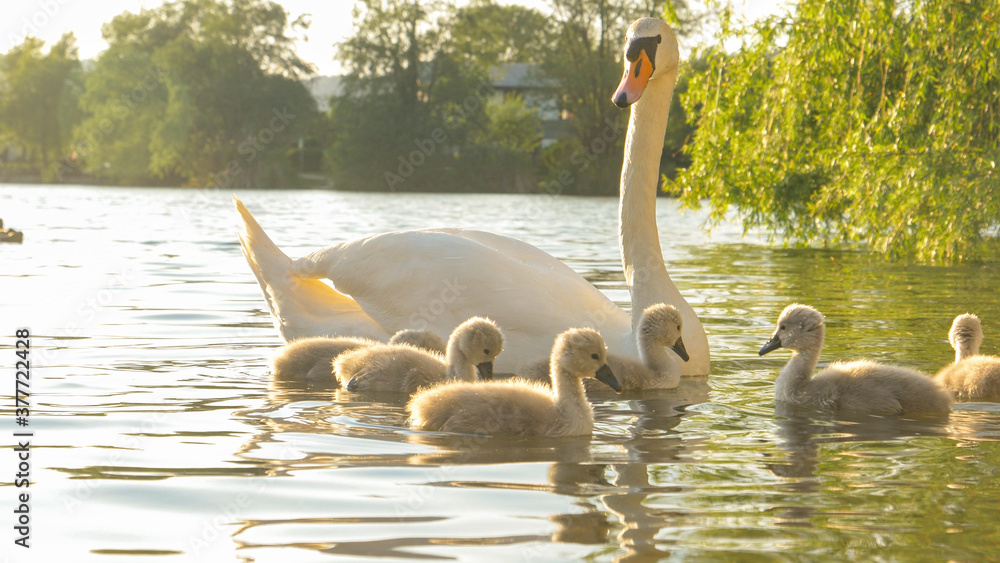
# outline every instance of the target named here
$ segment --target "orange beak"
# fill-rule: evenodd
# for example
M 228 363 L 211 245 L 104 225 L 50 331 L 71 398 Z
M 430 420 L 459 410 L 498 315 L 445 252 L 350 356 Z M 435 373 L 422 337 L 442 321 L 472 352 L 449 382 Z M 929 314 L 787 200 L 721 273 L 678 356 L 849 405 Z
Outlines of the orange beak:
M 641 49 L 637 58 L 630 65 L 623 76 L 622 80 L 613 96 L 612 101 L 620 108 L 625 108 L 638 101 L 642 94 L 653 71 L 653 67 L 646 53 L 645 49 Z

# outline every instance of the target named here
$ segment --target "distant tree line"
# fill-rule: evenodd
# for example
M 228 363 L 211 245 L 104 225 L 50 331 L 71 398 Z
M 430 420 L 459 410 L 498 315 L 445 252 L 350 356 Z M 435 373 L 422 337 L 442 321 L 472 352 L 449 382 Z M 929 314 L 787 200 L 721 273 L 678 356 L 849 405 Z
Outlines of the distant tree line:
M 638 17 L 664 15 L 663 1 L 605 0 L 549 0 L 550 13 L 514 5 L 502 5 L 492 0 L 474 0 L 462 6 L 400 0 L 360 0 L 355 9 L 356 34 L 339 46 L 338 56 L 347 72 L 343 94 L 334 100 L 330 113 L 331 135 L 323 159 L 336 184 L 364 190 L 530 192 L 593 194 L 617 194 L 627 116 L 609 101 L 622 73 L 621 55 L 626 27 Z M 546 90 L 564 119 L 542 121 L 537 95 L 497 92 L 491 72 L 518 63 L 530 66 L 529 80 Z M 681 148 L 690 128 L 677 127 L 667 143 L 665 168 L 686 164 Z M 562 128 L 548 135 L 549 143 L 542 145 L 545 127 Z M 683 109 L 677 106 L 677 123 L 683 123 Z M 674 3 L 686 17 L 686 4 Z M 558 180 L 569 171 L 573 181 Z
M 295 55 L 288 31 L 306 25 L 302 21 L 289 22 L 283 7 L 259 0 L 190 0 L 165 4 L 157 9 L 119 15 L 102 28 L 109 45 L 91 68 L 82 70 L 72 35 L 66 35 L 45 54 L 41 41 L 31 37 L 0 58 L 0 152 L 0 160 L 20 160 L 34 166 L 44 181 L 72 181 L 85 175 L 109 183 L 144 185 L 150 184 L 233 187 L 294 185 L 287 154 L 296 139 L 309 130 L 316 116 L 315 102 L 301 81 L 312 69 Z
M 266 0 L 182 0 L 136 14 L 124 12 L 102 28 L 109 47 L 92 63 L 82 66 L 71 34 L 48 48 L 34 36 L 0 56 L 0 179 L 35 178 L 50 182 L 90 180 L 117 184 L 207 186 L 227 188 L 296 186 L 300 169 L 327 175 L 339 189 L 394 191 L 547 191 L 615 194 L 627 115 L 608 101 L 621 73 L 620 51 L 626 26 L 638 16 L 663 14 L 662 2 L 615 0 L 552 0 L 550 13 L 483 0 L 457 5 L 409 0 L 363 0 L 355 3 L 356 34 L 335 47 L 347 73 L 328 113 L 319 113 L 305 83 L 314 70 L 296 55 L 292 41 L 309 26 L 305 19 L 291 21 L 282 6 Z M 549 85 L 548 94 L 566 118 L 556 143 L 542 148 L 543 122 L 531 101 L 515 95 L 501 96 L 493 87 L 490 69 L 510 63 L 529 63 L 535 82 Z M 668 167 L 686 162 L 680 148 L 690 131 L 681 129 L 667 145 Z M 567 169 L 576 177 L 568 186 L 553 180 Z

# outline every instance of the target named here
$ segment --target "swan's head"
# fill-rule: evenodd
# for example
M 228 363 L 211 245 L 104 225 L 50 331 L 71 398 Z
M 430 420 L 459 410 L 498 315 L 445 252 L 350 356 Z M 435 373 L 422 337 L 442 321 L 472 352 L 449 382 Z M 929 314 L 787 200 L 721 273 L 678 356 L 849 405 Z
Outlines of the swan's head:
M 956 317 L 949 332 L 949 342 L 956 351 L 960 352 L 963 357 L 977 355 L 983 339 L 982 329 L 980 320 L 975 314 L 964 314 Z
M 639 324 L 639 338 L 642 342 L 662 347 L 669 347 L 685 362 L 689 360 L 681 335 L 682 319 L 680 312 L 672 305 L 660 303 L 649 306 L 643 312 Z
M 581 378 L 586 377 L 593 377 L 606 384 L 616 391 L 620 391 L 621 387 L 611 370 L 607 365 L 607 348 L 603 339 L 597 331 L 587 328 L 568 329 L 558 336 L 553 347 L 551 361 L 553 366 L 565 372 Z
M 822 346 L 824 331 L 824 317 L 820 312 L 810 306 L 798 304 L 793 304 L 786 307 L 779 316 L 776 329 L 771 338 L 759 351 L 759 355 L 762 356 L 769 352 L 782 347 L 796 351 L 811 347 Z
M 477 368 L 478 376 L 480 380 L 491 380 L 493 376 L 493 361 L 502 352 L 504 339 L 500 330 L 494 322 L 489 319 L 481 317 L 473 317 L 458 326 L 452 333 L 448 346 L 450 350 L 456 350 Z
M 638 101 L 650 81 L 659 79 L 666 76 L 675 76 L 680 61 L 677 40 L 670 26 L 661 20 L 653 18 L 642 18 L 634 22 L 627 31 L 624 50 L 624 73 L 621 83 L 611 99 L 620 108 L 625 108 Z
M 397 332 L 390 338 L 389 344 L 408 344 L 428 351 L 437 352 L 443 354 L 446 352 L 446 344 L 438 335 L 428 330 L 405 329 Z

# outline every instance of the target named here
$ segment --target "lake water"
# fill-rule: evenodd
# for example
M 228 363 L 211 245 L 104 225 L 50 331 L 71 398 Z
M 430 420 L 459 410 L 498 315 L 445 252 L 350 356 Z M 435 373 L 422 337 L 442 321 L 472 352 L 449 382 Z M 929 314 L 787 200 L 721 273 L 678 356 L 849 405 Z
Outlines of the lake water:
M 31 425 L 16 427 L 11 395 L 0 405 L 6 448 L 0 455 L 0 552 L 13 561 L 122 561 L 139 559 L 228 561 L 449 560 L 471 561 L 835 560 L 998 560 L 1000 549 L 1000 404 L 957 404 L 948 418 L 836 417 L 775 406 L 773 382 L 789 353 L 756 356 L 782 307 L 794 300 L 815 305 L 829 318 L 823 362 L 863 356 L 935 371 L 954 358 L 945 338 L 955 314 L 979 313 L 986 333 L 982 353 L 1000 353 L 1000 264 L 953 266 L 886 264 L 859 252 L 771 248 L 730 225 L 703 232 L 704 212 L 680 212 L 673 200 L 659 200 L 659 226 L 669 273 L 705 323 L 714 357 L 710 377 L 685 379 L 679 389 L 597 398 L 595 434 L 589 439 L 485 439 L 409 431 L 402 402 L 364 403 L 334 393 L 269 385 L 268 358 L 280 344 L 259 289 L 239 250 L 231 194 L 213 191 L 0 185 L 0 218 L 25 233 L 24 245 L 0 245 L 0 364 L 6 390 L 14 391 L 15 329 L 31 329 Z M 293 258 L 326 244 L 384 231 L 435 226 L 470 226 L 521 238 L 564 260 L 621 305 L 628 305 L 616 244 L 617 200 L 524 196 L 355 194 L 318 191 L 258 191 L 239 194 L 274 240 Z M 17 463 L 12 432 L 31 431 L 30 488 L 13 487 Z M 30 491 L 30 551 L 13 545 L 16 495 Z

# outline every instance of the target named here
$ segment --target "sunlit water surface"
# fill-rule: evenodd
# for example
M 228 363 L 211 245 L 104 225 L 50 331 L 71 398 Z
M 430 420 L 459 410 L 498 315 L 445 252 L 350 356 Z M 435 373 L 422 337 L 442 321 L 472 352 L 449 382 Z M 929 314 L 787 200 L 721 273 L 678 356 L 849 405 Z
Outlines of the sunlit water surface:
M 978 312 L 987 334 L 982 352 L 996 354 L 1000 340 L 1000 269 L 996 263 L 942 267 L 879 263 L 860 252 L 772 249 L 730 225 L 704 232 L 704 212 L 680 212 L 673 200 L 659 200 L 659 227 L 669 273 L 705 323 L 714 357 L 709 378 L 687 379 L 675 390 L 598 397 L 594 435 L 584 439 L 489 439 L 410 431 L 401 399 L 370 403 L 333 392 L 270 386 L 267 359 L 280 344 L 260 291 L 236 243 L 238 221 L 228 193 L 180 190 L 7 186 L 0 187 L 0 218 L 25 232 L 24 245 L 0 245 L 0 372 L 13 392 L 14 328 L 31 328 L 31 561 L 120 561 L 138 558 L 265 561 L 386 559 L 492 561 L 622 560 L 997 560 L 1000 556 L 1000 408 L 993 404 L 958 404 L 947 420 L 827 416 L 775 406 L 773 382 L 788 352 L 757 357 L 779 311 L 793 300 L 815 305 L 829 317 L 824 361 L 865 356 L 935 371 L 953 358 L 945 336 L 955 314 Z M 435 226 L 471 226 L 520 238 L 564 260 L 618 303 L 628 305 L 616 244 L 617 200 L 539 197 L 350 194 L 316 191 L 260 191 L 239 194 L 275 241 L 292 257 L 330 243 L 384 231 Z M 26 551 L 13 545 L 14 468 L 12 398 L 0 407 L 6 430 L 0 545 L 17 560 L 28 560 Z

